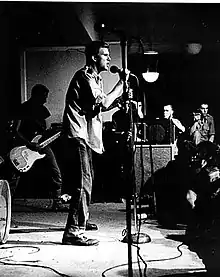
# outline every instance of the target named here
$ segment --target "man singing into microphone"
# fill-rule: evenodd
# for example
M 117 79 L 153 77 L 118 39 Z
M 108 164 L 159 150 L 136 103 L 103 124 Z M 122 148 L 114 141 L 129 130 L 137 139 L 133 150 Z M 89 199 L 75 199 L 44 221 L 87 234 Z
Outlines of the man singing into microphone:
M 101 114 L 102 110 L 107 108 L 112 104 L 114 100 L 122 95 L 123 91 L 123 85 L 122 74 L 119 74 L 120 79 L 108 95 L 103 92 L 103 84 L 100 72 L 109 70 L 110 59 L 109 45 L 102 41 L 93 41 L 85 48 L 86 62 L 86 66 L 76 72 L 71 81 L 66 95 L 63 122 L 65 133 L 65 146 L 67 150 L 65 154 L 66 161 L 64 173 L 64 186 L 69 189 L 66 192 L 72 196 L 66 225 L 62 241 L 63 244 L 86 246 L 97 245 L 99 242 L 95 239 L 89 239 L 83 235 L 85 230 L 94 230 L 98 227 L 94 224 L 88 223 L 88 213 L 91 197 L 93 177 L 92 160 L 92 152 L 103 153 L 102 128 L 102 118 Z M 130 73 L 126 70 L 125 75 L 123 79 L 127 80 Z

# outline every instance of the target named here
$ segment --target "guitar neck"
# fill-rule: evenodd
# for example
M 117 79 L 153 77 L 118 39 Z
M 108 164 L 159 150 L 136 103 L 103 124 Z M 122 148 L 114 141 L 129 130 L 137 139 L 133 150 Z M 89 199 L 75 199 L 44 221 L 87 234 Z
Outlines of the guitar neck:
M 51 137 L 40 143 L 40 147 L 43 148 L 45 147 L 60 136 L 61 135 L 61 131 L 59 131 L 59 132 L 55 134 Z

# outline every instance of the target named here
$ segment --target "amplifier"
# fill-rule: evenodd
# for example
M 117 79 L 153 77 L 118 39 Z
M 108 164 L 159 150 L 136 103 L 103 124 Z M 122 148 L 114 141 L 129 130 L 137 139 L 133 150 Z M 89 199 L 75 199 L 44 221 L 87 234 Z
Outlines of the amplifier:
M 174 160 L 174 153 L 175 147 L 172 143 L 167 145 L 136 145 L 136 148 L 134 158 L 134 168 L 135 174 L 136 188 L 136 192 L 139 193 L 141 187 L 142 181 L 144 185 L 147 181 L 152 175 L 154 173 L 158 170 L 164 167 L 168 164 L 169 161 Z

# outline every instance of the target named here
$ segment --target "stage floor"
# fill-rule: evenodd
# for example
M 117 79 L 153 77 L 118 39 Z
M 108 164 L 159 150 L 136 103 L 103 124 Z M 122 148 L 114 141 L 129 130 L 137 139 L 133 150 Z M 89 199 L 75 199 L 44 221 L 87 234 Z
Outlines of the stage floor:
M 16 228 L 11 228 L 7 243 L 0 245 L 0 276 L 21 277 L 37 276 L 44 277 L 61 276 L 70 277 L 127 276 L 131 277 L 131 272 L 128 274 L 128 244 L 122 242 L 123 236 L 122 232 L 126 227 L 126 207 L 125 203 L 95 203 L 91 205 L 91 222 L 96 223 L 99 227 L 98 231 L 86 231 L 86 236 L 100 240 L 99 246 L 84 247 L 80 246 L 67 246 L 61 244 L 62 237 L 67 216 L 67 212 L 50 212 L 51 202 L 49 199 L 16 199 L 12 207 L 12 219 L 19 226 Z M 130 260 L 129 264 L 132 266 L 132 277 L 141 276 L 203 276 L 205 271 L 204 265 L 196 253 L 189 250 L 187 245 L 183 243 L 185 229 L 184 225 L 179 225 L 174 229 L 164 229 L 158 225 L 157 220 L 145 218 L 142 221 L 140 232 L 150 236 L 152 242 L 131 246 L 132 254 L 132 265 Z M 137 232 L 132 218 L 132 235 Z

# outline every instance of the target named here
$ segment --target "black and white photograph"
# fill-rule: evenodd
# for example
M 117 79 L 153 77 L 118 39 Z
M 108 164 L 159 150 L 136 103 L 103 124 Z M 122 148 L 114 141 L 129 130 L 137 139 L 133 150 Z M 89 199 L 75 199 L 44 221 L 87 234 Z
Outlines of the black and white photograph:
M 0 277 L 7 277 L 118 277 L 220 277 L 220 107 L 220 2 L 216 1 L 86 1 L 0 1 L 1 54 L 0 165 Z

